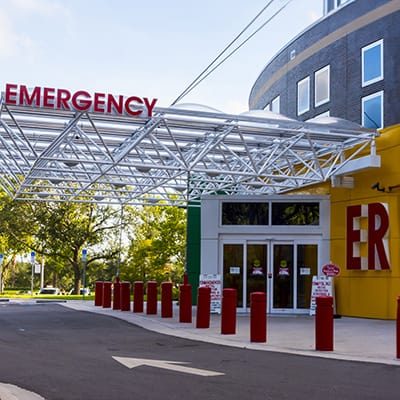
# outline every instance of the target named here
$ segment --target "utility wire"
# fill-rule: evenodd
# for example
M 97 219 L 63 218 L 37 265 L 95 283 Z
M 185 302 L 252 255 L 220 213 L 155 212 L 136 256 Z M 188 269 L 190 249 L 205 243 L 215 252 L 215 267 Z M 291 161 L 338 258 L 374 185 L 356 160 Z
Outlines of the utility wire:
M 222 64 L 229 58 L 238 50 L 245 44 L 267 24 L 287 6 L 292 0 L 290 0 L 276 12 L 266 21 L 243 42 L 233 50 L 215 66 L 206 74 L 199 80 L 188 89 L 173 103 L 173 105 L 178 101 L 189 93 L 194 89 L 203 81 Z
M 195 83 L 216 63 L 218 59 L 220 59 L 225 52 L 238 40 L 259 17 L 275 0 L 270 0 L 261 10 L 242 30 L 217 56 L 185 89 L 173 102 L 171 105 L 174 105 L 185 96 L 198 85 Z M 205 75 L 208 76 L 209 74 Z
M 370 117 L 368 113 L 364 111 L 364 115 L 374 124 L 376 129 L 379 129 L 379 127 L 375 120 Z

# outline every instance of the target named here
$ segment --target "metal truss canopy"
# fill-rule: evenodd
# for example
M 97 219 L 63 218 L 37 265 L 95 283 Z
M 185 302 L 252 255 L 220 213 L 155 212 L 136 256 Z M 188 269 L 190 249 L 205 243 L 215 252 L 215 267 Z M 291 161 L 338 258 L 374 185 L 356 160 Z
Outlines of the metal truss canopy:
M 188 202 L 197 202 L 202 195 L 219 194 L 273 194 L 285 192 L 322 181 L 363 168 L 379 165 L 379 159 L 375 154 L 375 139 L 377 133 L 343 120 L 322 119 L 318 122 L 299 122 L 265 111 L 255 111 L 237 115 L 225 114 L 205 107 L 184 105 L 167 108 L 155 108 L 152 117 L 147 119 L 118 115 L 46 109 L 42 107 L 14 106 L 6 105 L 2 96 L 0 102 L 0 185 L 12 198 L 20 200 L 92 202 L 111 204 L 164 204 L 186 206 Z

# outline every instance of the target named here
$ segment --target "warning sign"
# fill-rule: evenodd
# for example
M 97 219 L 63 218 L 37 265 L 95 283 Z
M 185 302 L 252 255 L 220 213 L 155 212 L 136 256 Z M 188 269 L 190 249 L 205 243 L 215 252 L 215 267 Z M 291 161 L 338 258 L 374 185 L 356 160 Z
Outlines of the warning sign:
M 221 313 L 221 299 L 222 295 L 221 288 L 222 286 L 221 275 L 217 274 L 200 274 L 199 286 L 211 287 L 211 313 Z
M 312 282 L 311 297 L 310 311 L 310 315 L 315 315 L 316 311 L 316 297 L 321 296 L 333 296 L 333 281 L 331 277 L 327 276 L 313 276 Z

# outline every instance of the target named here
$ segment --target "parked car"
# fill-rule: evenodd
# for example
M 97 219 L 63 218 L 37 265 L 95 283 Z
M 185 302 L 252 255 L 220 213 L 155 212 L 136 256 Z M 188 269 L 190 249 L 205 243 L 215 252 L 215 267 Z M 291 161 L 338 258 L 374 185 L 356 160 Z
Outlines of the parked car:
M 61 295 L 61 292 L 59 288 L 51 287 L 45 287 L 40 289 L 38 294 L 43 295 Z
M 82 288 L 81 287 L 79 295 L 80 294 L 81 295 L 90 295 L 91 292 L 89 288 Z M 67 293 L 70 295 L 74 294 L 74 289 L 72 289 Z

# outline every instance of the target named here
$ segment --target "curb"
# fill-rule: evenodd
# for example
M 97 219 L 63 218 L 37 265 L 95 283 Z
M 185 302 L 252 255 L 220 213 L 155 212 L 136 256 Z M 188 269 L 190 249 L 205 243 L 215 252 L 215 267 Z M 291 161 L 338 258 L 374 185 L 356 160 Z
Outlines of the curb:
M 76 311 L 87 312 L 110 317 L 115 318 L 151 331 L 180 338 L 219 345 L 252 350 L 281 353 L 301 356 L 314 357 L 338 360 L 380 364 L 400 367 L 400 360 L 396 359 L 364 356 L 353 354 L 347 354 L 337 351 L 330 352 L 318 351 L 311 349 L 299 349 L 267 344 L 260 344 L 235 340 L 228 340 L 222 336 L 206 335 L 202 329 L 198 332 L 191 332 L 182 328 L 181 326 L 157 319 L 147 318 L 144 314 L 138 315 L 136 313 L 134 318 L 132 318 L 132 313 L 114 313 L 112 309 L 94 309 L 89 306 L 85 306 L 69 303 L 63 306 Z
M 35 393 L 11 384 L 0 383 L 0 399 L 3 400 L 46 400 L 43 397 Z

